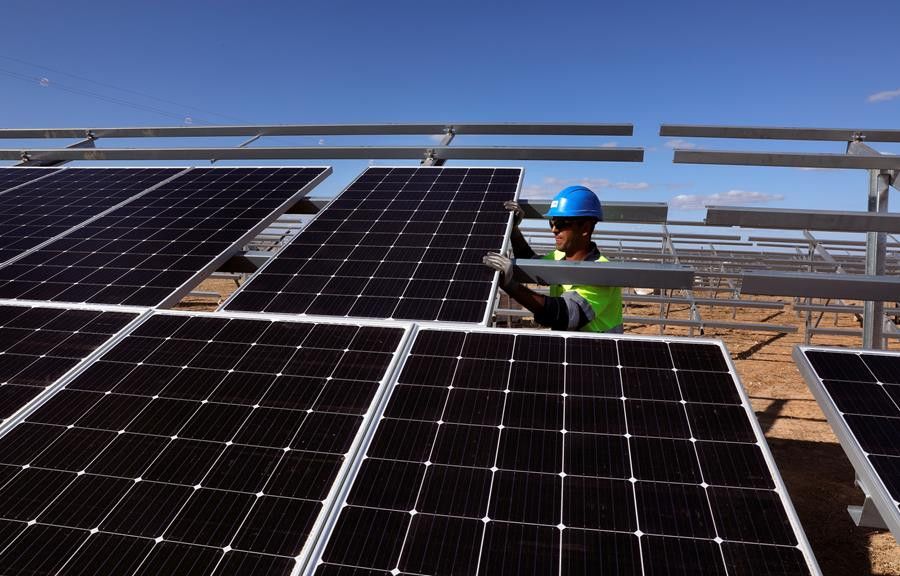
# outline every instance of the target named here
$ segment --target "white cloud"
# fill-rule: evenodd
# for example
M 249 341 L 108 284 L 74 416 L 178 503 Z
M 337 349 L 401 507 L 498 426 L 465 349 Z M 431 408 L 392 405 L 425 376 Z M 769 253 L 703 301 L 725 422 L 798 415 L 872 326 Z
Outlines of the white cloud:
M 431 141 L 439 143 L 442 141 L 445 136 L 446 135 L 438 134 L 432 134 L 434 135 L 429 135 L 428 137 Z
M 696 148 L 696 144 L 682 139 L 671 139 L 666 141 L 664 145 L 668 148 L 673 149 L 691 149 Z
M 900 89 L 895 89 L 897 90 L 892 90 L 877 92 L 868 96 L 866 101 L 871 103 L 878 102 L 889 101 L 894 99 L 900 97 Z
M 778 194 L 770 194 L 752 191 L 736 190 L 730 190 L 723 193 L 716 193 L 709 195 L 695 195 L 683 194 L 677 195 L 669 201 L 669 207 L 678 210 L 701 210 L 710 205 L 727 206 L 736 206 L 748 204 L 757 204 L 783 200 L 785 196 Z
M 605 148 L 613 148 L 618 147 L 618 142 L 612 141 L 608 142 L 605 142 L 601 144 L 600 143 L 600 147 Z
M 612 184 L 612 187 L 621 190 L 644 190 L 650 188 L 649 183 L 645 182 L 619 182 Z
M 620 190 L 646 190 L 652 186 L 646 182 L 631 182 L 623 181 L 615 182 L 605 178 L 594 178 L 564 179 L 553 177 L 547 177 L 539 184 L 532 184 L 524 186 L 522 196 L 526 198 L 549 198 L 554 196 L 562 189 L 571 185 L 583 185 L 597 192 L 598 190 L 610 188 Z

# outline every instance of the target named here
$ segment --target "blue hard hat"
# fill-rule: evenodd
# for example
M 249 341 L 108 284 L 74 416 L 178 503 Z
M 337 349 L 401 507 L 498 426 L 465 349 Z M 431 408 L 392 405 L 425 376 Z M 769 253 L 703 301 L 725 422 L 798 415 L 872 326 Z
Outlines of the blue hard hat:
M 548 218 L 558 217 L 565 218 L 594 218 L 599 221 L 604 220 L 600 200 L 589 188 L 579 185 L 566 187 L 556 195 L 551 202 L 550 209 L 544 216 Z

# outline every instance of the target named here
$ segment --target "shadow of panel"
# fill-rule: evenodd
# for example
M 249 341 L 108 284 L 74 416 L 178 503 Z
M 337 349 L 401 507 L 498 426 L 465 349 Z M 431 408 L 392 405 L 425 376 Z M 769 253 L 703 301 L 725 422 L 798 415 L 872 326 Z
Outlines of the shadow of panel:
M 870 560 L 869 537 L 874 530 L 855 526 L 846 510 L 847 505 L 859 505 L 863 498 L 862 492 L 854 486 L 854 472 L 840 445 L 836 443 L 814 442 L 773 438 L 766 438 L 815 555 L 825 576 L 860 576 L 872 574 L 872 565 Z

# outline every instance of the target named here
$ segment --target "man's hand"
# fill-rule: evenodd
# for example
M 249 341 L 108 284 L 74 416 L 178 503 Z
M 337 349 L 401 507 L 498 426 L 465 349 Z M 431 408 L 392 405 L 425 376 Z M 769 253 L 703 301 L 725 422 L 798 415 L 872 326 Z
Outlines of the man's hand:
M 519 284 L 514 280 L 514 265 L 512 260 L 498 253 L 488 253 L 483 259 L 483 263 L 487 266 L 501 273 L 500 280 L 500 287 L 508 292 Z
M 514 200 L 504 201 L 504 208 L 514 214 L 514 226 L 518 227 L 521 223 L 525 215 L 525 211 L 517 201 Z

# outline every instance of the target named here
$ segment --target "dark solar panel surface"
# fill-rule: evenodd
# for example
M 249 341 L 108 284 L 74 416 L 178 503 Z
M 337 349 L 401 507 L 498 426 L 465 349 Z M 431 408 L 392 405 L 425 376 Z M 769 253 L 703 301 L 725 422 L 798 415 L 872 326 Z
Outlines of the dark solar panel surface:
M 19 185 L 34 179 L 51 174 L 58 171 L 58 169 L 50 168 L 33 168 L 20 167 L 16 168 L 0 168 L 0 192 Z
M 0 306 L 0 423 L 5 422 L 12 415 L 109 339 L 138 315 L 130 313 L 110 312 L 48 308 L 36 308 L 9 306 Z
M 76 226 L 154 185 L 179 173 L 181 169 L 162 168 L 116 169 L 73 168 L 59 171 L 48 177 L 0 195 L 0 264 Z
M 151 318 L 0 439 L 0 565 L 5 573 L 128 574 L 289 574 L 296 562 L 404 332 L 399 328 L 278 322 L 160 314 Z
M 421 330 L 417 336 L 316 569 L 317 576 L 415 574 L 541 575 L 545 574 L 684 575 L 802 575 L 811 573 L 774 479 L 738 387 L 718 345 L 498 333 Z
M 149 306 L 158 305 L 206 268 L 222 260 L 239 248 L 238 241 L 275 219 L 286 207 L 286 203 L 328 169 L 322 168 L 205 168 L 193 170 L 0 270 L 0 298 Z
M 836 431 L 843 430 L 850 434 L 839 433 L 838 437 L 847 448 L 846 435 L 851 436 L 862 450 L 862 455 L 872 473 L 871 477 L 882 484 L 892 500 L 894 518 L 900 519 L 900 353 L 863 353 L 833 349 L 803 349 L 803 353 L 820 381 L 810 383 L 819 398 L 822 392 L 826 401 L 830 403 L 840 420 L 830 422 Z
M 516 196 L 522 169 L 466 168 L 425 168 L 369 168 L 226 304 L 228 310 L 257 311 L 363 317 L 471 322 L 482 322 L 486 314 L 495 273 L 481 263 L 485 252 L 501 250 L 510 216 L 502 204 Z

